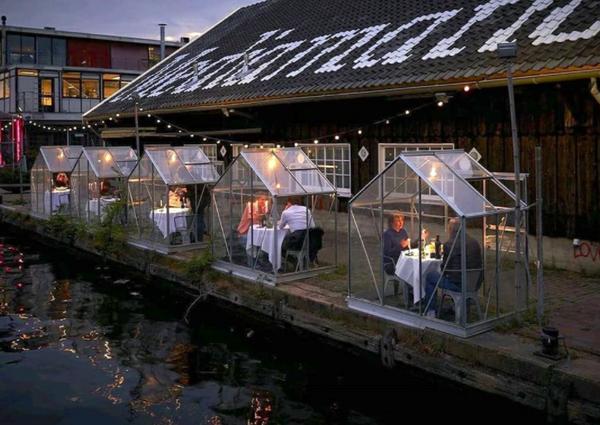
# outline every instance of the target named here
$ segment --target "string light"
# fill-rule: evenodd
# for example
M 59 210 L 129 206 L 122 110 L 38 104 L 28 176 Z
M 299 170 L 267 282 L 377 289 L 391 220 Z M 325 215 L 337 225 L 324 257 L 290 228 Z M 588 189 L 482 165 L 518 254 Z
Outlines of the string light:
M 436 93 L 436 98 L 434 102 L 426 102 L 420 106 L 405 110 L 389 117 L 375 121 L 371 124 L 367 124 L 367 127 L 379 125 L 383 124 L 390 125 L 392 120 L 411 115 L 414 112 L 432 105 L 434 103 L 439 107 L 443 107 L 448 102 L 448 98 L 442 100 Z M 363 131 L 364 126 L 360 126 L 337 134 L 326 134 L 312 140 L 314 144 L 319 144 L 321 139 L 326 141 L 331 138 L 337 141 L 344 135 L 355 133 L 353 134 L 363 135 Z M 178 134 L 187 135 L 194 139 L 194 134 L 188 130 L 167 121 L 158 116 L 154 115 L 157 125 L 164 121 L 168 129 L 175 128 Z M 221 140 L 210 136 L 202 136 L 202 142 L 212 141 L 220 144 Z M 294 146 L 299 146 L 302 142 L 307 143 L 312 139 L 294 140 Z M 244 143 L 243 141 L 226 139 L 225 142 L 230 143 Z M 470 91 L 470 86 L 467 85 L 463 87 L 464 92 Z M 147 117 L 151 118 L 153 114 L 147 113 Z M 112 116 L 108 119 L 112 121 Z
M 469 85 L 465 85 L 463 89 L 465 91 L 463 92 L 468 92 L 470 91 L 470 87 Z

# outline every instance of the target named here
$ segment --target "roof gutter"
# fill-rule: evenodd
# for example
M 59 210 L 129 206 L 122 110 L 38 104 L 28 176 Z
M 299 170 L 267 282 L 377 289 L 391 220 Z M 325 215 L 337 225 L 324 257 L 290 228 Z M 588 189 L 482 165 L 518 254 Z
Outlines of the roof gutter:
M 163 114 L 186 112 L 219 110 L 223 108 L 238 108 L 321 101 L 366 98 L 373 97 L 421 94 L 428 93 L 432 96 L 436 93 L 447 91 L 462 91 L 466 85 L 481 89 L 507 86 L 507 78 L 503 76 L 487 79 L 475 79 L 415 86 L 404 86 L 376 89 L 368 88 L 343 92 L 339 92 L 319 94 L 312 94 L 289 97 L 258 98 L 246 101 L 235 101 L 224 103 L 217 103 L 209 105 L 201 105 L 167 109 L 145 109 L 146 113 Z M 541 74 L 513 77 L 514 85 L 531 85 L 593 78 L 600 77 L 600 67 L 596 68 L 573 70 Z M 95 120 L 107 118 L 112 114 L 93 116 Z M 133 116 L 133 113 L 120 112 L 121 117 Z M 90 118 L 91 109 L 84 117 Z

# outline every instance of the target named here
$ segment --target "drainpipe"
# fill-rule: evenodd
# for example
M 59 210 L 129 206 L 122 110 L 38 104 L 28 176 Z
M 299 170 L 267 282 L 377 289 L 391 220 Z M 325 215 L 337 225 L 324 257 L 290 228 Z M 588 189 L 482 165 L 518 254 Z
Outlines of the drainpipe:
M 1 36 L 0 57 L 1 55 L 0 64 L 0 69 L 1 69 L 5 68 L 6 64 L 7 43 L 6 42 L 6 20 L 7 20 L 6 16 L 2 16 L 1 19 L 2 23 Z
M 600 104 L 600 90 L 598 86 L 597 78 L 593 77 L 592 79 L 591 77 L 591 85 L 590 92 L 597 102 Z
M 160 60 L 162 61 L 165 57 L 165 30 L 166 24 L 159 24 L 160 30 Z

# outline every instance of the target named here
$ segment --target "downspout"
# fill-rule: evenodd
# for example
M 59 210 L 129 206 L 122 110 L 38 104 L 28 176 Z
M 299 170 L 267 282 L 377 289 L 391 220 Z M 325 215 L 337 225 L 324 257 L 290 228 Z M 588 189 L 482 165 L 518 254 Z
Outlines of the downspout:
M 600 90 L 598 86 L 598 82 L 596 77 L 593 77 L 589 80 L 591 81 L 591 85 L 590 92 L 597 102 L 600 104 Z

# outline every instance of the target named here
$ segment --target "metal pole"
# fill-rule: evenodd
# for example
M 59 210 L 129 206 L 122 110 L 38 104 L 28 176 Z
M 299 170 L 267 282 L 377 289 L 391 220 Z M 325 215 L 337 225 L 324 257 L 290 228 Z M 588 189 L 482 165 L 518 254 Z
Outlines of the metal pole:
M 537 212 L 536 223 L 537 245 L 537 260 L 536 264 L 537 270 L 537 314 L 538 324 L 542 325 L 542 320 L 544 312 L 544 291 L 543 268 L 543 234 L 542 219 L 543 213 L 542 172 L 542 159 L 541 146 L 536 146 L 535 151 L 536 177 L 536 206 Z
M 141 158 L 140 144 L 139 135 L 139 124 L 138 117 L 139 105 L 137 100 L 136 99 L 134 106 L 134 115 L 135 129 L 136 149 L 138 157 L 139 158 Z
M 456 311 L 460 310 L 460 323 L 459 323 L 462 328 L 466 327 L 468 311 L 467 306 L 467 301 L 466 297 L 468 281 L 467 278 L 467 260 L 466 255 L 467 233 L 467 222 L 465 217 L 461 217 L 461 232 L 460 236 L 461 240 L 460 253 L 461 257 L 461 287 L 462 301 L 460 306 L 455 306 Z
M 160 60 L 162 61 L 165 57 L 165 30 L 166 24 L 159 24 L 160 30 Z
M 516 112 L 514 93 L 512 69 L 512 63 L 509 59 L 507 63 L 507 69 L 508 87 L 510 114 L 513 151 L 513 157 L 515 181 L 515 270 L 515 283 L 517 294 L 517 303 L 520 298 L 521 292 L 519 272 L 521 261 L 521 216 L 520 205 L 521 201 L 520 172 L 520 149 L 518 135 Z

